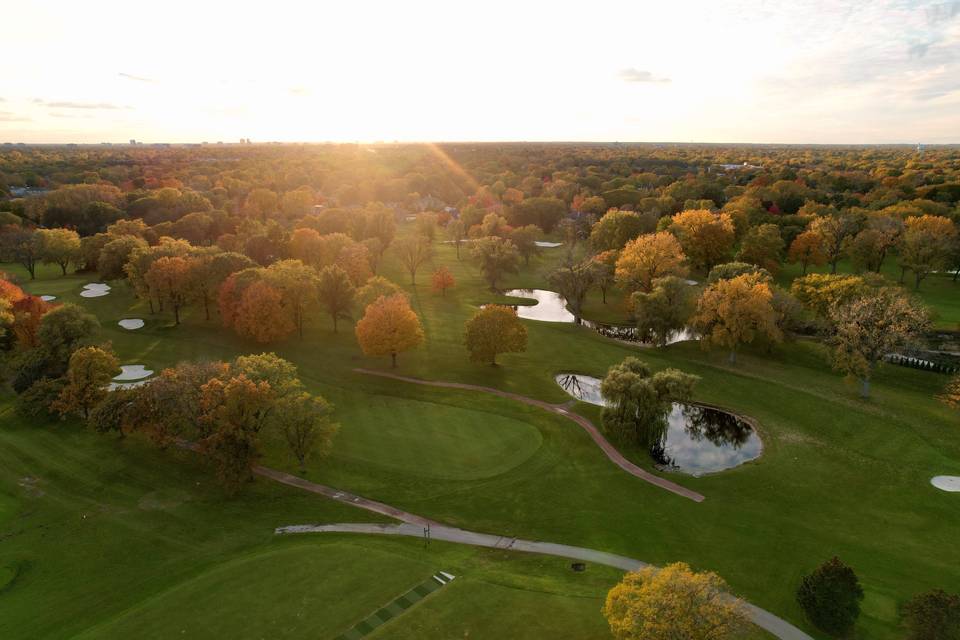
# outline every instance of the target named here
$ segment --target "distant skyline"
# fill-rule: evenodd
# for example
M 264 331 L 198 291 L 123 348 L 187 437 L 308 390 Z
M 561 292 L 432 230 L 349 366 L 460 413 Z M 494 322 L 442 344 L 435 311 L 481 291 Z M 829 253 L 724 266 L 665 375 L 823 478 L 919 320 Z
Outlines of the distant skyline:
M 236 3 L 171 1 L 148 11 L 127 3 L 97 0 L 85 3 L 50 1 L 5 6 L 0 91 L 0 142 L 55 143 L 143 142 L 330 141 L 639 141 L 856 144 L 960 144 L 960 0 L 923 2 L 905 0 L 769 2 L 748 0 L 654 4 L 635 2 L 408 2 L 296 3 L 279 0 L 250 7 Z

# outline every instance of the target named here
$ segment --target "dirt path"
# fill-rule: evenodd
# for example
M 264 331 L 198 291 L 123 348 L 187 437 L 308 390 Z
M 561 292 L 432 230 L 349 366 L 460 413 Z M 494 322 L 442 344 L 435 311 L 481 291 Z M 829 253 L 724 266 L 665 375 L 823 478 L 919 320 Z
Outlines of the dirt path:
M 430 538 L 468 545 L 556 556 L 601 564 L 629 571 L 645 567 L 647 563 L 627 557 L 586 548 L 554 543 L 525 540 L 495 535 L 478 533 L 441 525 L 430 525 Z M 365 523 L 350 523 L 319 525 L 295 525 L 276 528 L 275 534 L 294 534 L 332 532 L 362 534 L 396 535 L 423 538 L 425 534 L 423 525 L 407 523 L 397 525 Z M 813 640 L 809 635 L 786 621 L 765 610 L 744 601 L 751 621 L 782 640 Z
M 552 404 L 522 395 L 504 391 L 495 388 L 455 382 L 431 381 L 363 368 L 354 368 L 355 372 L 428 386 L 456 389 L 478 391 L 499 396 L 543 409 L 573 421 L 585 431 L 612 462 L 628 473 L 649 483 L 696 502 L 701 502 L 705 499 L 703 495 L 642 469 L 628 460 L 607 440 L 590 420 L 569 410 L 562 404 Z

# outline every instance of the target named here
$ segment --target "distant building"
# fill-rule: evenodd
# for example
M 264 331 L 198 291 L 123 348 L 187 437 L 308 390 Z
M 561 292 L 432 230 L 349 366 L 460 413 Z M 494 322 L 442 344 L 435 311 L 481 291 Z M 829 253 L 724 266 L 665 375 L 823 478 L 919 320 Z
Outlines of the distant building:
M 137 141 L 134 139 L 130 139 L 129 142 L 130 145 L 133 146 L 137 145 Z

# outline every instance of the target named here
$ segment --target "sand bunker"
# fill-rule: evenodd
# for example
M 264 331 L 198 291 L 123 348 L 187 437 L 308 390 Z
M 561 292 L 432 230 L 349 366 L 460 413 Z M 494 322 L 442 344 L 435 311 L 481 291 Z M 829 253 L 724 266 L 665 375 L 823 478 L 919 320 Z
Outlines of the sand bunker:
M 79 293 L 81 297 L 90 298 L 105 296 L 109 294 L 111 287 L 104 283 L 91 283 L 84 286 L 83 290 Z
M 960 476 L 950 476 L 942 475 L 933 477 L 930 482 L 935 487 L 944 491 L 951 492 L 960 492 Z
M 555 248 L 560 246 L 564 243 L 560 242 L 536 241 L 535 242 L 535 246 L 543 248 Z
M 144 365 L 124 365 L 120 367 L 121 373 L 113 378 L 113 382 L 108 385 L 108 390 L 136 388 L 145 384 L 150 380 L 144 380 L 154 373 L 153 370 L 146 369 Z
M 121 373 L 113 378 L 114 381 L 124 381 L 139 380 L 148 377 L 154 373 L 153 370 L 146 369 L 144 365 L 124 365 L 120 367 Z
M 41 295 L 39 298 L 45 302 L 49 302 L 54 300 L 58 297 L 51 295 Z
M 145 324 L 143 319 L 130 318 L 132 319 L 123 319 L 118 322 L 118 325 L 125 329 L 130 330 L 134 330 L 142 328 Z

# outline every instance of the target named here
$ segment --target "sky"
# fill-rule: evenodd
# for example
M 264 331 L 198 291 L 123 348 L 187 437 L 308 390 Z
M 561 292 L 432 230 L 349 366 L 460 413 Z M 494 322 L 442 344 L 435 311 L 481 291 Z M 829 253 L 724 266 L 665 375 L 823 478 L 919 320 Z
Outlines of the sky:
M 800 143 L 960 143 L 960 1 L 734 0 L 649 2 L 645 1 L 413 0 L 382 2 L 170 0 L 155 4 L 92 0 L 33 0 L 5 5 L 0 50 L 0 142 L 57 143 L 239 141 L 454 141 L 551 140 Z

